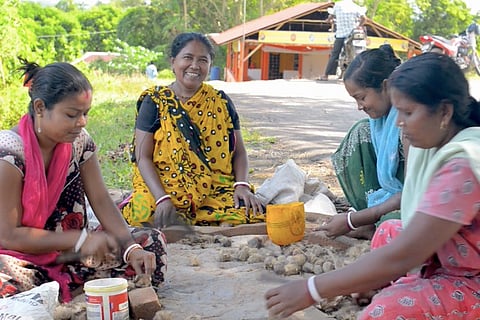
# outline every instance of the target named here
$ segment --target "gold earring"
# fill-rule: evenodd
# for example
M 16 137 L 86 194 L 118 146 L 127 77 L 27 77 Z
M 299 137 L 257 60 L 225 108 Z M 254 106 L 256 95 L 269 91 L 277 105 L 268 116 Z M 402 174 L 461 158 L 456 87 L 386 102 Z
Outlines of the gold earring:
M 442 130 L 446 129 L 446 126 L 444 121 L 442 119 L 442 121 L 440 125 L 440 129 Z

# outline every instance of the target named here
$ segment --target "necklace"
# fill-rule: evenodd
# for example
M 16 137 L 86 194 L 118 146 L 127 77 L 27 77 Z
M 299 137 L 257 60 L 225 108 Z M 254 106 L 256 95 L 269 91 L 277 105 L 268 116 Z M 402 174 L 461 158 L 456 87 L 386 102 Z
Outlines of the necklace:
M 185 96 L 177 94 L 175 95 L 180 98 L 182 100 L 188 100 L 193 96 Z
M 183 101 L 186 101 L 190 99 L 194 94 L 188 96 L 179 94 L 178 86 L 175 82 L 170 85 L 170 89 L 174 92 L 175 95 Z M 175 90 L 176 89 L 178 90 Z

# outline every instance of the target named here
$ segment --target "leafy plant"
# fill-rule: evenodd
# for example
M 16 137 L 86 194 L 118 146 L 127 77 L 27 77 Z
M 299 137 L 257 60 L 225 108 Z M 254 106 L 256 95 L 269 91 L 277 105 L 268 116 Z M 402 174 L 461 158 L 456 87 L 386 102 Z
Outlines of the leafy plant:
M 18 123 L 20 117 L 28 111 L 28 98 L 27 89 L 23 87 L 19 82 L 18 84 L 14 85 L 10 85 L 4 88 L 0 88 L 0 105 L 2 106 L 0 109 L 0 130 L 9 129 Z
M 152 60 L 157 66 L 166 67 L 166 63 L 163 58 L 163 53 L 150 50 L 140 46 L 131 46 L 124 42 L 119 40 L 115 40 L 116 46 L 114 50 L 119 56 L 107 62 L 100 60 L 93 62 L 88 66 L 92 69 L 97 69 L 107 73 L 125 75 L 143 74 L 146 67 Z

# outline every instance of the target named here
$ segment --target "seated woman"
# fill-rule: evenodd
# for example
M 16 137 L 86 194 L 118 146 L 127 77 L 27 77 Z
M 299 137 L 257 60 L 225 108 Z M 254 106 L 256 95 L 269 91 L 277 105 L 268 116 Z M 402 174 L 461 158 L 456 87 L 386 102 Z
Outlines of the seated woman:
M 214 55 L 213 46 L 204 35 L 197 33 L 182 33 L 174 39 L 171 49 L 171 64 L 176 80 L 168 86 L 155 86 L 144 91 L 138 100 L 134 142 L 134 164 L 133 191 L 130 201 L 121 209 L 127 222 L 132 225 L 151 224 L 161 228 L 175 224 L 178 220 L 195 225 L 214 225 L 225 224 L 234 225 L 264 221 L 263 208 L 261 202 L 254 194 L 248 180 L 248 168 L 247 155 L 240 129 L 239 118 L 232 101 L 223 91 L 219 91 L 204 82 L 209 72 Z
M 407 171 L 401 202 L 401 220 L 387 220 L 379 226 L 372 240 L 372 251 L 364 255 L 357 261 L 343 268 L 306 279 L 294 281 L 266 292 L 267 305 L 271 315 L 288 316 L 325 298 L 383 288 L 357 318 L 361 320 L 370 319 L 478 319 L 479 314 L 480 270 L 480 146 L 480 103 L 470 96 L 468 82 L 459 66 L 448 56 L 435 53 L 426 53 L 407 60 L 387 79 L 391 99 L 398 112 L 397 123 L 410 143 Z
M 100 277 L 131 277 L 137 274 L 146 274 L 152 277 L 152 284 L 157 285 L 164 281 L 164 274 L 166 265 L 165 244 L 162 233 L 154 229 L 137 229 L 131 232 L 111 198 L 101 175 L 95 144 L 85 129 L 92 100 L 92 86 L 80 71 L 68 63 L 54 63 L 41 68 L 36 64 L 22 60 L 26 86 L 30 97 L 29 112 L 22 117 L 18 125 L 9 130 L 0 130 L 0 275 L 2 280 L 0 284 L 0 295 L 4 297 L 28 290 L 45 282 L 56 281 L 60 284 L 62 302 L 68 302 L 72 297 L 72 291 L 82 286 L 85 281 Z M 104 231 L 89 232 L 85 196 L 87 197 Z
M 375 229 L 375 224 L 387 219 L 399 217 L 400 200 L 403 184 L 405 159 L 404 148 L 399 128 L 394 125 L 398 113 L 393 107 L 386 89 L 385 80 L 401 62 L 395 55 L 391 46 L 387 44 L 377 49 L 371 49 L 363 52 L 355 58 L 346 71 L 344 78 L 344 85 L 349 94 L 356 100 L 359 110 L 364 111 L 369 117 L 359 121 L 351 128 L 332 157 L 334 168 L 341 187 L 346 198 L 352 208 L 346 213 L 334 216 L 319 230 L 326 230 L 327 235 L 334 236 L 345 234 L 361 238 L 371 238 Z

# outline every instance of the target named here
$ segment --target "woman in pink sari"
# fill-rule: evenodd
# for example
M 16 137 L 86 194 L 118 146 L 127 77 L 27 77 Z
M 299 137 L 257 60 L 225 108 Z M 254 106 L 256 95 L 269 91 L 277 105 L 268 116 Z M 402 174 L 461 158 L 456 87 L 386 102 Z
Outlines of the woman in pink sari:
M 396 123 L 410 143 L 406 176 L 401 203 L 401 220 L 387 220 L 378 227 L 372 240 L 373 250 L 344 268 L 292 282 L 266 292 L 267 306 L 271 315 L 288 316 L 296 311 L 335 296 L 381 289 L 373 298 L 370 304 L 358 315 L 358 319 L 406 319 L 413 320 L 436 319 L 480 319 L 480 103 L 469 95 L 469 84 L 463 73 L 453 60 L 443 54 L 427 53 L 412 58 L 401 65 L 390 75 L 387 85 L 392 102 L 398 112 Z
M 101 277 L 131 277 L 137 274 L 146 274 L 152 277 L 152 284 L 157 285 L 163 281 L 166 264 L 165 243 L 161 232 L 154 229 L 138 229 L 131 231 L 111 198 L 103 180 L 95 150 L 95 144 L 85 128 L 92 101 L 92 87 L 88 80 L 78 69 L 67 63 L 53 63 L 44 67 L 22 60 L 26 86 L 30 97 L 29 110 L 12 129 L 0 131 L 0 296 L 6 297 L 50 281 L 57 281 L 60 285 L 62 301 L 67 302 L 72 299 L 72 291 L 82 286 L 85 281 Z M 87 198 L 101 224 L 101 230 L 89 231 L 85 198 Z

